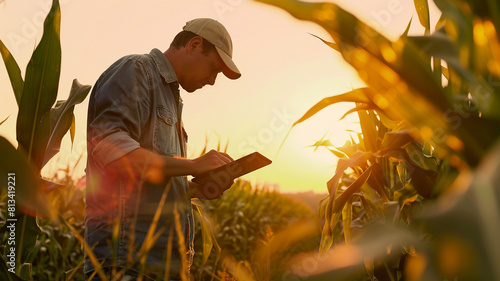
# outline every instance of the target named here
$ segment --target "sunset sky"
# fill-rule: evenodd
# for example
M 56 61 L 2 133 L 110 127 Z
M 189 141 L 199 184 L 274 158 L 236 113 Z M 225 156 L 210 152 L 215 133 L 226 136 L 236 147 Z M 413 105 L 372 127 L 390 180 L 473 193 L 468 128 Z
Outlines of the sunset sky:
M 231 35 L 234 47 L 233 59 L 242 73 L 242 78 L 232 81 L 220 74 L 214 86 L 207 86 L 191 94 L 181 90 L 184 105 L 183 120 L 189 135 L 188 154 L 193 157 L 200 153 L 208 137 L 208 149 L 215 148 L 220 140 L 223 147 L 229 142 L 228 153 L 236 159 L 256 150 L 273 160 L 273 164 L 244 177 L 259 185 L 267 184 L 284 192 L 311 191 L 326 192 L 326 183 L 332 176 L 338 159 L 326 150 L 309 147 L 324 136 L 339 147 L 349 139 L 349 130 L 360 131 L 355 113 L 342 121 L 338 120 L 354 104 L 341 104 L 329 107 L 316 116 L 292 129 L 278 155 L 278 148 L 293 123 L 322 98 L 346 92 L 364 85 L 355 72 L 342 59 L 340 55 L 309 34 L 314 34 L 331 41 L 326 32 L 317 25 L 297 20 L 284 11 L 261 3 L 241 0 L 147 0 L 141 1 L 119 0 L 61 0 L 62 20 L 61 27 L 62 67 L 58 99 L 66 99 L 73 79 L 77 78 L 83 84 L 93 85 L 101 73 L 111 64 L 124 55 L 148 53 L 153 47 L 165 51 L 187 20 L 200 17 L 211 17 L 223 23 Z M 0 38 L 13 54 L 23 73 L 33 50 L 42 36 L 43 19 L 50 8 L 52 0 L 0 0 Z M 365 0 L 351 1 L 334 1 L 395 40 L 399 36 L 413 16 L 410 34 L 423 34 L 423 29 L 419 23 L 412 0 Z M 72 150 L 68 136 L 63 142 L 62 153 L 47 165 L 43 172 L 48 174 L 75 161 L 82 153 L 86 159 L 86 119 L 88 99 L 75 108 L 77 131 Z M 16 103 L 5 67 L 0 65 L 0 91 L 3 99 L 0 105 L 0 121 L 11 115 L 0 128 L 0 134 L 15 144 Z M 431 2 L 431 25 L 436 24 L 439 13 Z M 76 177 L 84 174 L 85 160 L 73 171 Z

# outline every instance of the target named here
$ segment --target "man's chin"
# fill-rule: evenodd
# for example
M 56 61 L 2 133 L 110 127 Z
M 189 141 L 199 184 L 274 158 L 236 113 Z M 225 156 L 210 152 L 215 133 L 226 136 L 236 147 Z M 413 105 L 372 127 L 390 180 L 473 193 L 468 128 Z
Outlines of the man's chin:
M 196 91 L 196 89 L 186 88 L 182 87 L 185 91 L 189 93 L 194 93 L 192 92 Z
M 182 84 L 181 86 L 186 92 L 191 93 L 195 92 L 197 90 L 201 88 L 188 87 L 190 88 L 186 87 L 182 87 Z

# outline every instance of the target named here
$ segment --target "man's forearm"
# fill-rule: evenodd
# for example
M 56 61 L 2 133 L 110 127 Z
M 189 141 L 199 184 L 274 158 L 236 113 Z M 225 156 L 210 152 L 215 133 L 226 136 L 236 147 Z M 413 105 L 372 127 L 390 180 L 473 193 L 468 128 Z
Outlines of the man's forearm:
M 138 148 L 124 156 L 108 164 L 106 168 L 120 174 L 138 175 L 160 179 L 176 176 L 190 175 L 194 172 L 193 165 L 193 161 L 189 159 L 178 157 L 173 157 L 163 156 L 143 148 Z
M 176 156 L 174 157 L 163 156 L 143 148 L 139 148 L 108 164 L 105 168 L 119 174 L 128 174 L 126 175 L 145 177 L 149 180 L 159 182 L 166 178 L 177 176 L 192 175 L 196 176 L 221 166 L 234 160 L 229 155 L 213 150 L 195 159 L 188 159 Z

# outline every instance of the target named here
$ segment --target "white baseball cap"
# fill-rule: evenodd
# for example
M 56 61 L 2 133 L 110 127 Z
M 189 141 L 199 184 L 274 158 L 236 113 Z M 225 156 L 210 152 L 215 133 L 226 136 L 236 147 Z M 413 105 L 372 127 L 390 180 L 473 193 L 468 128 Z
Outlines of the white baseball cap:
M 234 79 L 240 78 L 241 74 L 232 59 L 233 47 L 231 38 L 225 27 L 219 22 L 213 19 L 207 18 L 198 18 L 187 22 L 183 29 L 183 30 L 192 32 L 208 41 L 214 45 L 219 55 L 223 61 L 226 67 L 222 71 L 227 78 Z

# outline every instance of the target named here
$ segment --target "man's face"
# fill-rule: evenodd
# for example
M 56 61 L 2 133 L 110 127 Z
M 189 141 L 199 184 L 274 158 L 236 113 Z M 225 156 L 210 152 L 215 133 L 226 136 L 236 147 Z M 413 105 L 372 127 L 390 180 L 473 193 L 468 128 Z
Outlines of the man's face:
M 199 89 L 208 84 L 213 85 L 214 84 L 218 73 L 222 71 L 224 64 L 221 58 L 215 50 L 206 54 L 202 54 L 202 46 L 195 41 L 194 44 L 189 43 L 188 48 L 189 55 L 186 70 L 181 81 L 179 81 L 180 85 L 188 92 L 193 92 L 198 89 Z M 203 39 L 200 38 L 200 44 Z

